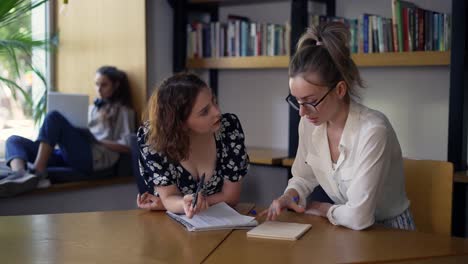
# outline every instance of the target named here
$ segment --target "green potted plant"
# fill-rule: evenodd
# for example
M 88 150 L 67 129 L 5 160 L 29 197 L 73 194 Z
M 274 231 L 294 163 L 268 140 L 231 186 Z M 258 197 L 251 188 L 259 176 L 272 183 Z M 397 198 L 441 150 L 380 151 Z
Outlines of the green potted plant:
M 36 40 L 33 38 L 30 27 L 25 27 L 24 24 L 30 23 L 30 19 L 31 11 L 49 0 L 0 0 L 0 7 L 0 89 L 9 89 L 11 94 L 16 101 L 21 98 L 25 111 L 33 118 L 36 123 L 41 120 L 45 112 L 46 105 L 47 83 L 43 73 L 39 71 L 32 61 L 32 53 L 33 49 L 38 48 L 50 50 L 50 42 L 48 39 Z M 24 79 L 24 75 L 37 76 L 43 83 L 45 88 L 44 92 L 40 95 L 38 100 L 33 101 L 31 89 L 18 80 Z

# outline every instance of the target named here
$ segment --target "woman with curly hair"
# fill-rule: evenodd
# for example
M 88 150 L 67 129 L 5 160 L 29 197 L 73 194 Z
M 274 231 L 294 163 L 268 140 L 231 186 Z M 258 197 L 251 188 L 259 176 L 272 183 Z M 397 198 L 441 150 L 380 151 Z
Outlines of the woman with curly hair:
M 140 152 L 139 157 L 139 166 L 141 175 L 151 191 L 137 196 L 137 203 L 140 208 L 151 210 L 168 210 L 175 213 L 184 213 L 190 217 L 216 203 L 225 202 L 232 206 L 236 204 L 239 200 L 242 178 L 247 174 L 249 159 L 245 149 L 244 140 L 244 135 L 240 122 L 236 115 L 227 113 L 221 114 L 215 97 L 204 81 L 195 75 L 188 73 L 180 73 L 166 79 L 154 93 L 149 101 L 147 114 L 148 119 L 139 129 L 137 135 Z M 199 184 L 204 187 L 198 195 L 196 206 L 192 206 L 193 193 L 195 193 Z M 206 176 L 204 182 L 200 182 L 202 175 Z

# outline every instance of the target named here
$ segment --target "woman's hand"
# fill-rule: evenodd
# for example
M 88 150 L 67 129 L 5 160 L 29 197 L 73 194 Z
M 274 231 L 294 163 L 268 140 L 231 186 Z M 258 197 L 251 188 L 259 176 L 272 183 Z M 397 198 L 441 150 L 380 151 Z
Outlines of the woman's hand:
M 332 205 L 333 204 L 322 202 L 312 201 L 307 207 L 306 214 L 316 215 L 318 216 L 327 217 L 328 210 L 329 210 Z
M 207 201 L 205 197 L 200 193 L 198 193 L 197 203 L 194 208 L 192 206 L 193 194 L 189 194 L 184 196 L 183 199 L 183 206 L 185 214 L 188 218 L 192 218 L 193 216 L 194 215 L 208 208 L 209 206 Z
M 149 192 L 145 192 L 145 193 L 141 195 L 139 193 L 137 196 L 137 204 L 139 208 L 151 211 L 152 210 L 165 210 L 165 208 L 160 198 L 148 193 Z
M 273 201 L 269 208 L 261 213 L 260 215 L 262 216 L 266 214 L 267 216 L 266 220 L 269 221 L 274 221 L 281 213 L 284 209 L 291 209 L 298 213 L 302 213 L 304 212 L 304 208 L 298 205 L 297 203 L 292 196 L 287 194 L 283 194 L 283 195 Z

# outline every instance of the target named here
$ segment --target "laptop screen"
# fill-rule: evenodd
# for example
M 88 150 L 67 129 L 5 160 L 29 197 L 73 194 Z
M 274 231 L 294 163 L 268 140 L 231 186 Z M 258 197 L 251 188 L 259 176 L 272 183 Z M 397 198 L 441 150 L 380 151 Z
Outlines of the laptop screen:
M 53 92 L 49 92 L 47 99 L 47 112 L 56 111 L 60 112 L 73 126 L 78 127 L 87 127 L 88 121 L 88 110 L 89 96 L 84 94 L 74 94 Z

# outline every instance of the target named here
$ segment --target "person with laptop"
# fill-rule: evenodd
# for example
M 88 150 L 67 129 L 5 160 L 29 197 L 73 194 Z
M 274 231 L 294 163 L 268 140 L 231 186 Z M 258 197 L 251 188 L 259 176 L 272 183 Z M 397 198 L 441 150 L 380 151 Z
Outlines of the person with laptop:
M 119 153 L 131 151 L 127 137 L 135 131 L 135 115 L 131 106 L 130 87 L 126 73 L 112 66 L 102 66 L 96 71 L 95 84 L 97 97 L 93 104 L 88 107 L 88 128 L 75 127 L 59 111 L 52 111 L 47 114 L 41 127 L 36 141 L 18 136 L 11 136 L 6 143 L 6 163 L 12 170 L 9 182 L 8 178 L 0 180 L 0 190 L 8 189 L 10 194 L 15 194 L 40 184 L 38 187 L 46 187 L 51 184 L 47 177 L 47 166 L 68 166 L 82 173 L 86 173 L 111 167 L 118 161 Z M 33 163 L 33 167 L 27 168 L 27 162 Z
M 140 151 L 139 156 L 139 167 L 141 176 L 148 187 L 149 191 L 137 196 L 137 204 L 140 208 L 150 210 L 167 210 L 174 213 L 186 214 L 189 218 L 212 205 L 223 202 L 233 206 L 240 200 L 241 182 L 248 170 L 249 160 L 244 143 L 245 137 L 239 120 L 236 115 L 229 113 L 221 114 L 215 97 L 208 86 L 198 76 L 188 73 L 179 73 L 165 80 L 153 94 L 149 100 L 147 113 L 148 119 L 139 129 L 137 133 L 137 139 Z

